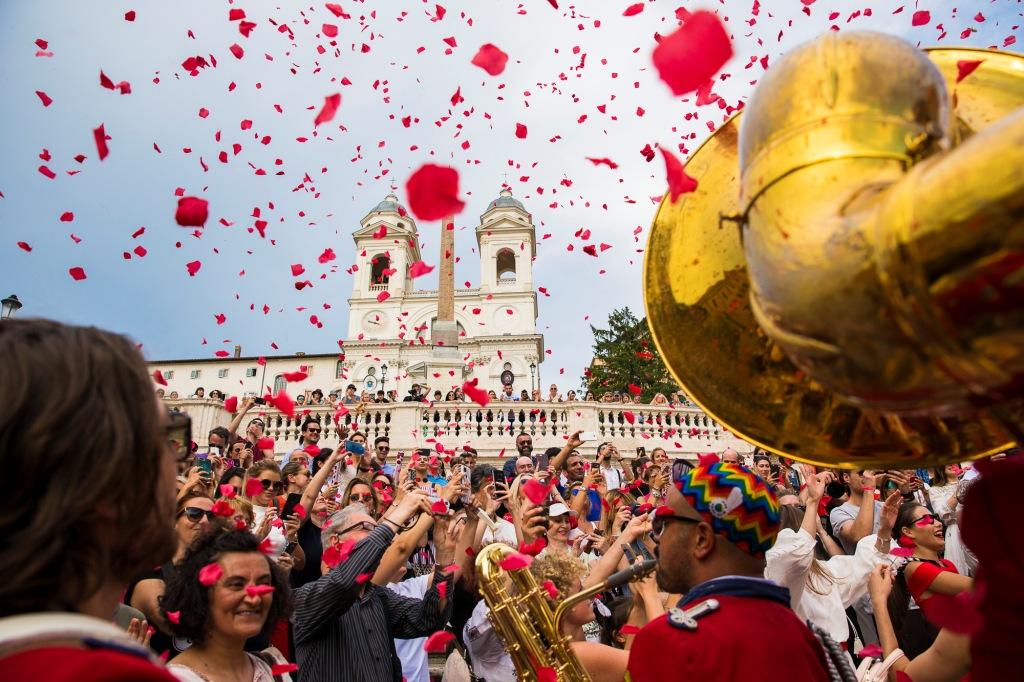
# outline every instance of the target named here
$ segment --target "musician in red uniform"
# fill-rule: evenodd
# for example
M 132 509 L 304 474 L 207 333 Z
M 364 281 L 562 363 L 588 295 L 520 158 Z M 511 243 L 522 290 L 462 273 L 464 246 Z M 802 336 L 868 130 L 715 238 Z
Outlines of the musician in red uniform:
M 830 678 L 824 651 L 816 637 L 791 610 L 789 590 L 763 578 L 766 552 L 772 545 L 780 527 L 778 502 L 773 492 L 755 473 L 736 465 L 718 462 L 679 472 L 669 491 L 666 507 L 659 508 L 654 523 L 658 559 L 657 576 L 661 589 L 684 594 L 677 607 L 647 625 L 636 637 L 629 655 L 628 674 L 632 682 L 691 682 L 695 680 L 733 680 L 745 682 L 780 679 L 823 682 Z
M 0 681 L 173 682 L 174 677 L 133 637 L 110 622 L 127 583 L 145 571 L 170 559 L 176 545 L 173 527 L 177 458 L 187 453 L 191 438 L 187 416 L 169 414 L 158 400 L 140 352 L 128 338 L 91 328 L 74 327 L 44 320 L 4 320 L 0 328 L 0 397 L 0 463 L 15 484 L 7 486 L 0 526 L 4 546 L 0 554 Z

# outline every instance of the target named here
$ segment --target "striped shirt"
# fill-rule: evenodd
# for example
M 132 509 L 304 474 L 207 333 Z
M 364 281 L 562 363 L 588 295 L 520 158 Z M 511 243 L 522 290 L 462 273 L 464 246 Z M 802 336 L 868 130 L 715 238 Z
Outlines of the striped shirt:
M 374 571 L 394 537 L 394 531 L 382 523 L 354 547 L 348 559 L 317 580 L 303 585 L 294 592 L 295 605 L 292 623 L 298 665 L 297 682 L 324 682 L 338 680 L 357 682 L 401 682 L 403 669 L 395 651 L 394 638 L 408 639 L 428 636 L 444 627 L 451 615 L 453 601 L 446 599 L 442 610 L 437 586 L 443 582 L 447 584 L 448 595 L 452 593 L 452 575 L 439 572 L 435 575 L 434 584 L 422 600 L 400 596 L 388 589 L 370 583 L 358 584 L 357 577 Z

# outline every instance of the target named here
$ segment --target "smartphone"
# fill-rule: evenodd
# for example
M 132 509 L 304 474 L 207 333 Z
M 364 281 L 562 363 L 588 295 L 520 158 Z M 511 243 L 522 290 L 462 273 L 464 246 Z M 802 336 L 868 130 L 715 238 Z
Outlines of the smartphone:
M 541 471 L 547 469 L 549 462 L 549 458 L 546 453 L 542 453 L 537 456 L 536 470 Z
M 210 446 L 209 449 L 208 455 L 216 456 L 220 457 L 222 453 L 220 447 L 216 446 Z
M 281 518 L 286 518 L 294 513 L 295 508 L 299 505 L 302 497 L 301 493 L 289 493 L 282 508 Z
M 636 451 L 637 457 L 642 457 L 646 456 L 646 451 L 644 446 L 637 446 Z
M 471 482 L 471 473 L 468 465 L 462 464 L 458 464 L 458 469 L 462 472 L 463 478 L 463 482 L 466 486 L 466 491 L 460 496 L 460 500 L 464 505 L 468 504 L 472 501 Z
M 398 473 L 401 471 L 405 456 L 405 451 L 399 451 L 396 456 L 396 458 L 394 467 L 396 479 L 397 480 Z
M 344 444 L 344 449 L 348 452 L 359 455 L 365 455 L 366 450 L 364 445 L 356 441 L 346 440 Z
M 204 472 L 208 478 L 212 477 L 212 464 L 207 457 L 207 453 L 203 453 L 201 456 L 197 456 L 196 461 L 196 465 L 200 471 L 201 476 Z
M 592 441 L 597 439 L 597 434 L 593 431 L 585 431 L 580 433 L 579 438 L 584 442 L 588 441 Z

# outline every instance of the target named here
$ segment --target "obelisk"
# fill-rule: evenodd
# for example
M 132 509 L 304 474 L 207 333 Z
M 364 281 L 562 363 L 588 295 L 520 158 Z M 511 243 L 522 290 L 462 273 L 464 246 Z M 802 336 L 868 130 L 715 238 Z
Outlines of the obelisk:
M 465 366 L 459 352 L 459 334 L 454 312 L 455 283 L 454 276 L 455 249 L 454 244 L 454 216 L 449 216 L 442 221 L 440 245 L 438 295 L 437 304 L 437 315 L 431 327 L 431 354 L 426 373 L 426 381 L 432 390 L 441 390 L 444 394 L 453 387 L 462 385 Z

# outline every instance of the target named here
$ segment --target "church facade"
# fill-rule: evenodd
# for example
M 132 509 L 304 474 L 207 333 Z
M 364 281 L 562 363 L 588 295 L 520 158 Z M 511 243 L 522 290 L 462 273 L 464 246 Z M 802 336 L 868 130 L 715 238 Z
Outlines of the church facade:
M 362 219 L 353 236 L 355 251 L 347 332 L 342 353 L 266 356 L 262 365 L 236 348 L 235 357 L 150 362 L 151 370 L 160 370 L 166 381 L 165 394 L 187 399 L 201 386 L 207 395 L 215 388 L 227 395 L 261 394 L 269 386 L 275 391 L 285 386 L 284 373 L 303 370 L 310 378 L 287 389 L 293 398 L 318 388 L 326 395 L 354 383 L 358 392 L 397 391 L 399 398 L 406 396 L 413 383 L 444 393 L 475 378 L 481 388 L 500 392 L 503 380 L 512 382 L 515 393 L 540 387 L 540 367 L 545 356 L 543 336 L 537 332 L 537 298 L 532 277 L 537 238 L 530 213 L 506 188 L 486 207 L 475 230 L 479 256 L 479 286 L 474 288 L 443 287 L 438 290 L 417 289 L 409 268 L 419 260 L 433 265 L 456 254 L 422 254 L 416 223 L 391 193 Z M 453 296 L 454 321 L 457 328 L 457 348 L 434 347 L 431 332 L 439 311 L 439 296 Z M 455 259 L 465 269 L 467 258 Z

